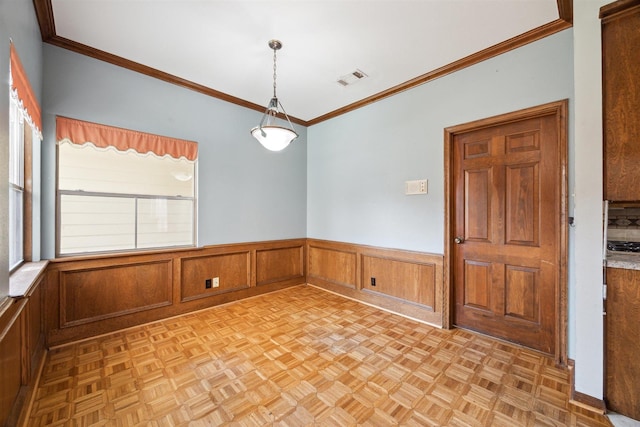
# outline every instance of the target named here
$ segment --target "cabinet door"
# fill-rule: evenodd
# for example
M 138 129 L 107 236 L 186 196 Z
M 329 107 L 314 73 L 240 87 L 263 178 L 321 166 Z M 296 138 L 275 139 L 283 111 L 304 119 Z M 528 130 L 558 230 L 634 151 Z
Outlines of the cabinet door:
M 605 399 L 610 410 L 635 419 L 640 420 L 640 365 L 637 358 L 640 353 L 640 299 L 640 271 L 608 268 L 607 273 L 607 293 L 606 336 L 605 340 L 606 366 Z
M 631 201 L 640 200 L 640 114 L 640 54 L 640 4 L 633 7 L 602 18 L 603 64 L 604 152 L 604 164 L 605 200 Z

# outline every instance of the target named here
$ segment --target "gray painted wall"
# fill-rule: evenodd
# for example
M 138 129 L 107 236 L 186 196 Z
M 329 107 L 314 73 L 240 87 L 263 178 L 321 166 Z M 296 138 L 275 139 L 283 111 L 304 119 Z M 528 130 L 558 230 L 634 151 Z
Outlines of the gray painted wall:
M 570 337 L 575 344 L 575 390 L 597 398 L 603 397 L 604 379 L 604 336 L 602 288 L 602 274 L 603 172 L 602 84 L 601 31 L 599 9 L 610 0 L 589 0 L 574 2 L 574 25 L 575 113 L 574 129 L 575 137 L 575 223 L 573 247 L 575 251 L 569 270 L 575 272 L 570 299 L 575 310 L 570 325 L 575 334 Z
M 311 127 L 308 131 L 308 208 L 307 233 L 309 237 L 437 253 L 443 253 L 444 219 L 444 145 L 443 128 L 552 101 L 573 97 L 572 30 L 567 30 L 560 33 L 355 111 Z M 429 194 L 404 196 L 404 181 L 424 178 L 429 179 Z
M 55 119 L 58 115 L 199 142 L 198 179 L 198 245 L 203 245 L 306 237 L 306 129 L 297 125 L 296 130 L 301 136 L 289 147 L 280 153 L 269 152 L 250 136 L 249 130 L 258 124 L 262 114 L 223 101 L 53 46 L 44 45 L 44 59 L 46 70 L 43 97 L 43 126 L 45 130 L 42 152 L 42 183 L 43 205 L 42 226 L 42 250 L 44 259 L 55 255 L 55 176 Z
M 0 134 L 0 300 L 9 293 L 9 275 L 8 271 L 9 259 L 8 228 L 8 178 L 9 96 L 10 40 L 12 40 L 17 50 L 36 96 L 40 100 L 42 81 L 42 42 L 32 2 L 20 0 L 0 0 L 0 64 L 0 101 Z

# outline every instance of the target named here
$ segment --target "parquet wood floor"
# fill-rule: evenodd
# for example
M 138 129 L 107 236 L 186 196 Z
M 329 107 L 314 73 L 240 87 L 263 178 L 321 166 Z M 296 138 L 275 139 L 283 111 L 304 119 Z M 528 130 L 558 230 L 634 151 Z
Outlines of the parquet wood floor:
M 606 417 L 588 415 L 568 406 L 569 373 L 555 366 L 553 360 L 539 353 L 463 330 L 441 330 L 308 286 L 300 286 L 55 348 L 48 353 L 27 420 L 29 426 L 61 425 L 78 426 L 385 426 L 609 426 Z

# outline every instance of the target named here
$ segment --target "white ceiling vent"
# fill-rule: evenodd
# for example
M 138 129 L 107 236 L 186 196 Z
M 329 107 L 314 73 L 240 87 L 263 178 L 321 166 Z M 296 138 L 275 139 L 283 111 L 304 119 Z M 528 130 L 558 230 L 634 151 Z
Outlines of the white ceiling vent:
M 362 71 L 356 68 L 356 70 L 348 74 L 341 76 L 337 81 L 340 85 L 344 86 L 348 86 L 353 84 L 369 76 Z

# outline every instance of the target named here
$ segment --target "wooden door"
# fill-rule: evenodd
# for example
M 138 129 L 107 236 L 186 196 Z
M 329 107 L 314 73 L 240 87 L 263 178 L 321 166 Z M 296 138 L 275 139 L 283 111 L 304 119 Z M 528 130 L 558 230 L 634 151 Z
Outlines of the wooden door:
M 455 325 L 511 341 L 551 354 L 555 354 L 558 317 L 558 284 L 563 227 L 559 226 L 563 208 L 562 193 L 563 159 L 559 135 L 558 116 L 548 113 L 520 119 L 507 118 L 505 122 L 454 133 L 451 140 L 451 193 L 450 234 L 451 278 L 453 290 L 453 321 Z

